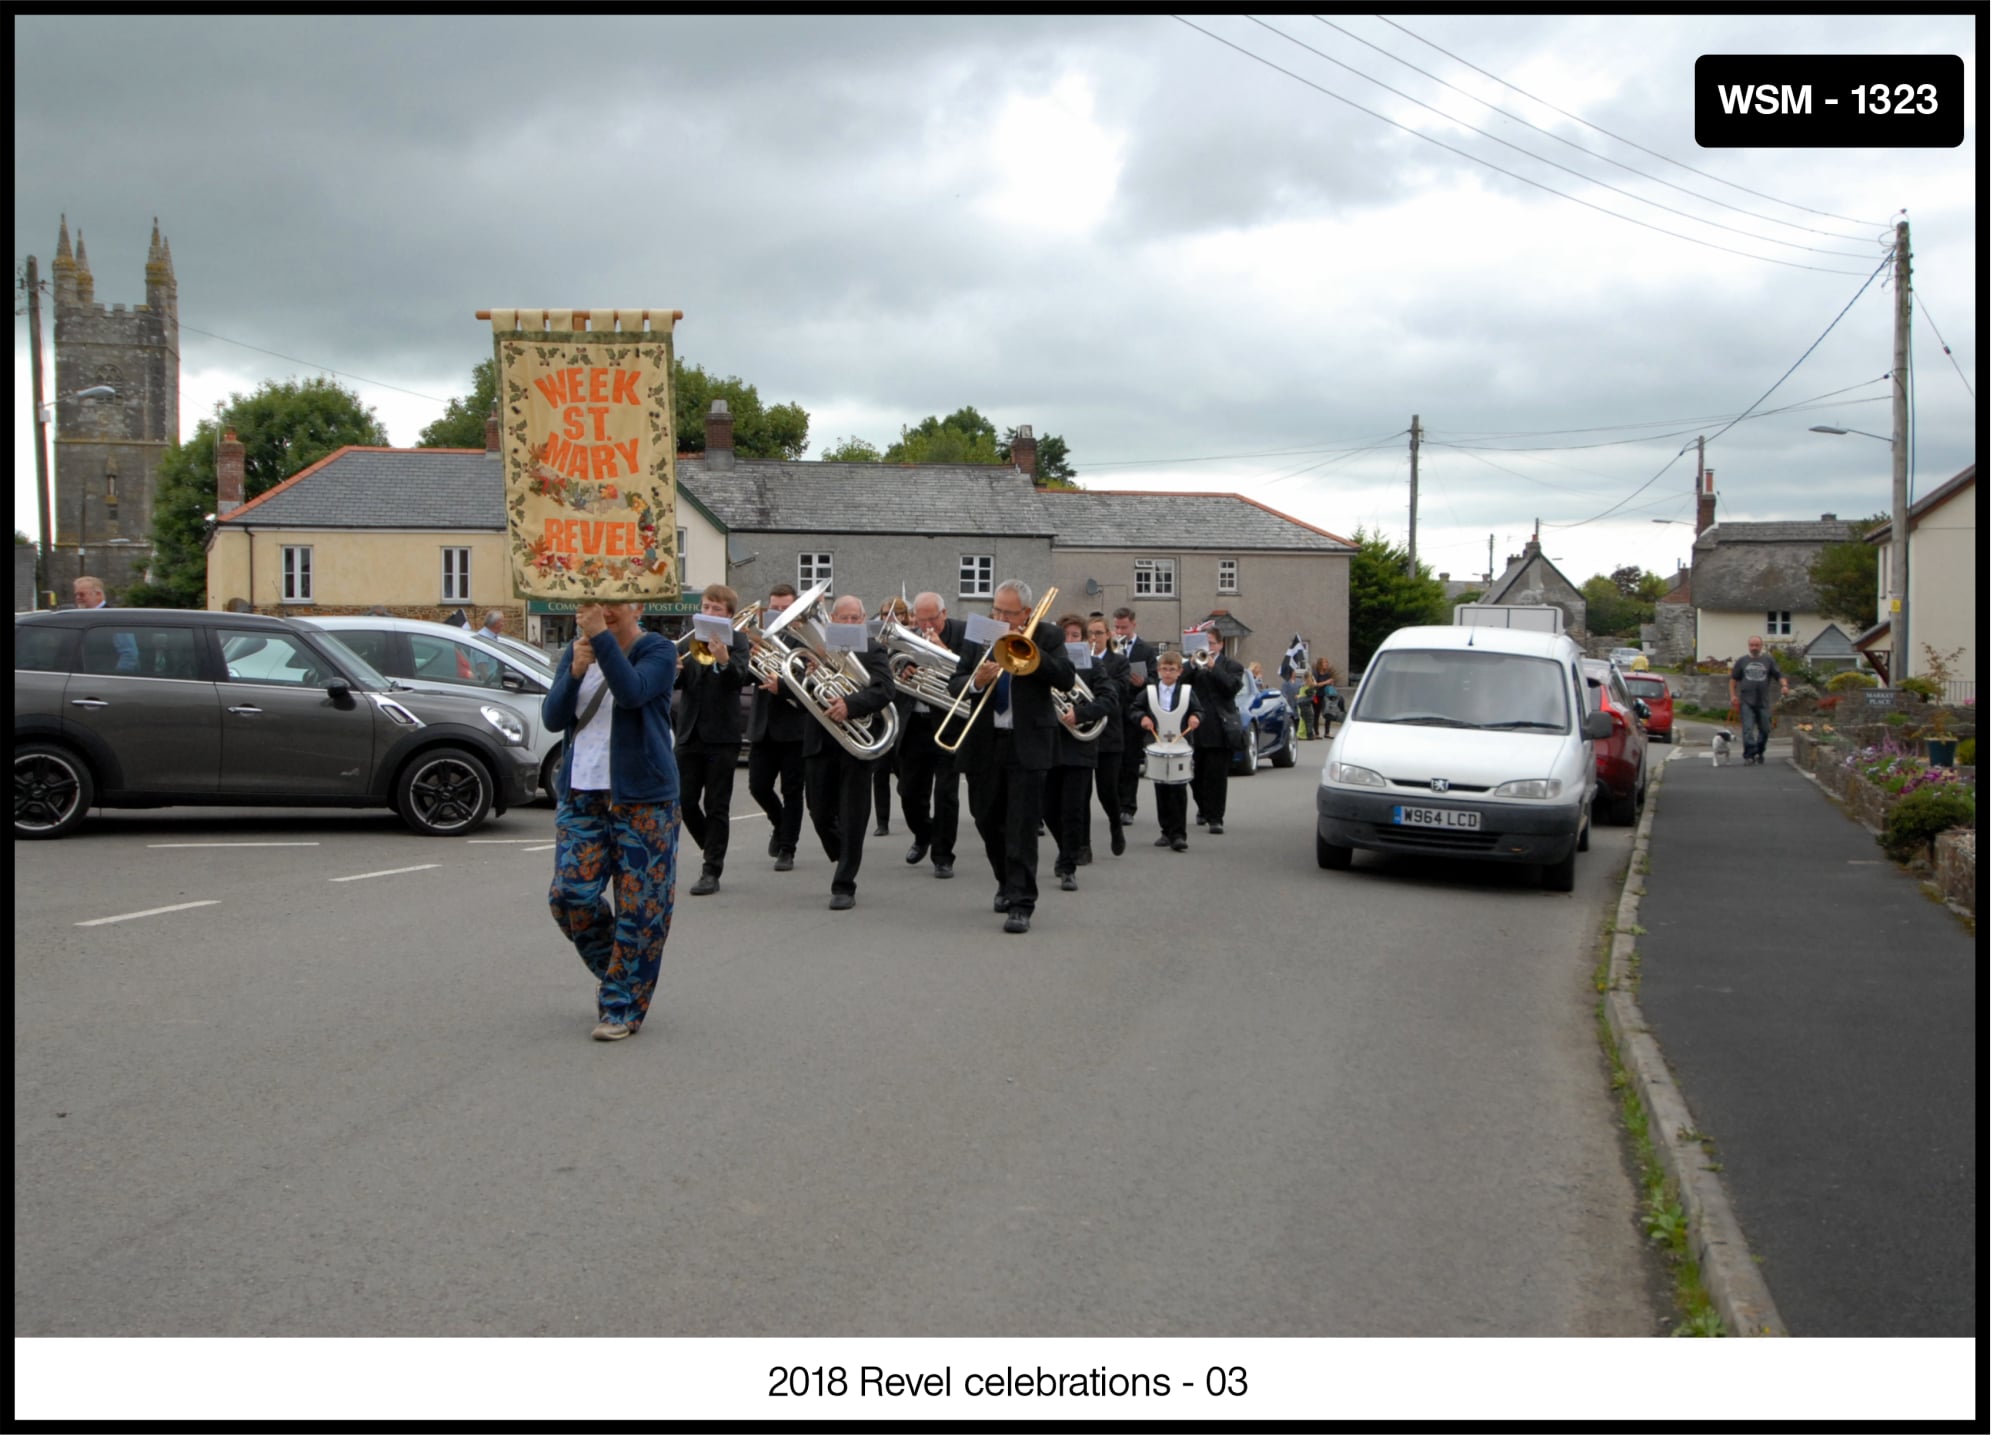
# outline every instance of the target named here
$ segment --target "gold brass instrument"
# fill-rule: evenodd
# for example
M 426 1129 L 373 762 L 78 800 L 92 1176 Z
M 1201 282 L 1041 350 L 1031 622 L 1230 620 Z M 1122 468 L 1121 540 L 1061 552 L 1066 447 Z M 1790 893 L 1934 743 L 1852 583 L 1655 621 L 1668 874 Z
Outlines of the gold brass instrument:
M 689 632 L 674 640 L 677 650 L 677 660 L 684 663 L 692 650 L 695 662 L 703 666 L 712 666 L 716 661 L 705 644 L 699 649 L 694 649 L 695 631 L 691 625 Z M 744 632 L 755 620 L 763 608 L 761 603 L 754 603 L 739 611 L 732 621 L 734 631 Z
M 992 642 L 973 665 L 974 671 L 990 659 L 1011 675 L 1020 676 L 1034 672 L 1040 666 L 1041 654 L 1031 635 L 1050 609 L 1059 589 L 1051 587 L 1030 613 L 1024 633 L 1003 633 Z M 998 685 L 988 686 L 964 717 L 962 729 L 951 742 L 945 737 L 948 720 L 958 715 L 956 710 L 939 723 L 935 733 L 936 744 L 945 752 L 955 753 L 960 749 Z
M 830 581 L 824 579 L 803 593 L 766 629 L 752 631 L 752 672 L 761 683 L 775 676 L 848 753 L 865 761 L 881 757 L 895 744 L 898 717 L 892 704 L 867 719 L 833 720 L 829 711 L 835 699 L 850 697 L 869 685 L 868 673 L 856 657 L 847 653 L 836 654 L 825 646 L 823 624 L 817 614 Z M 775 640 L 783 632 L 798 646 L 788 648 Z
M 967 700 L 951 691 L 950 680 L 958 664 L 958 654 L 893 619 L 885 619 L 882 625 L 880 640 L 888 651 L 893 683 L 899 691 L 946 714 L 961 713 Z

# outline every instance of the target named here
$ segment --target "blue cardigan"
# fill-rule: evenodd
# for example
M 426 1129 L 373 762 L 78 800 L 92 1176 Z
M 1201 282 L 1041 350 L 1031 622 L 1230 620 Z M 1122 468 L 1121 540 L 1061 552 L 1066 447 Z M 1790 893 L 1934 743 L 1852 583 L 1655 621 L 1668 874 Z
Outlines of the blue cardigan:
M 676 645 L 655 633 L 643 632 L 627 654 L 608 629 L 591 640 L 596 660 L 605 677 L 613 705 L 610 751 L 610 800 L 617 803 L 678 803 L 679 779 L 669 711 L 679 654 Z M 557 663 L 555 680 L 543 703 L 543 725 L 566 734 L 559 790 L 568 793 L 581 679 L 573 675 L 567 657 Z

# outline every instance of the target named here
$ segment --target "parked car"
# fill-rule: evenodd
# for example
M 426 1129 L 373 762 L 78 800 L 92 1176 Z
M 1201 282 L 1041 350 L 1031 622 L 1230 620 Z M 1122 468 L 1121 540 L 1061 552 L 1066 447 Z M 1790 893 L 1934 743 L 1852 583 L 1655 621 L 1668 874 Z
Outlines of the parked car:
M 1289 768 L 1296 764 L 1298 744 L 1296 712 L 1280 688 L 1266 687 L 1253 692 L 1247 676 L 1235 699 L 1244 738 L 1231 755 L 1230 775 L 1254 775 L 1262 758 L 1268 757 L 1274 767 Z
M 1621 669 L 1629 669 L 1645 656 L 1641 648 L 1627 646 L 1613 648 L 1609 656 L 1609 661 L 1615 666 Z
M 1674 725 L 1674 700 L 1664 676 L 1643 671 L 1632 671 L 1624 674 L 1625 683 L 1634 698 L 1645 705 L 1645 730 L 1649 741 L 1657 738 L 1671 743 L 1678 740 Z
M 1627 686 L 1628 675 L 1607 660 L 1583 659 L 1580 666 L 1587 685 L 1587 700 L 1611 717 L 1612 732 L 1595 743 L 1599 784 L 1598 807 L 1603 820 L 1612 825 L 1629 826 L 1635 822 L 1644 801 L 1647 776 L 1647 707 Z
M 1346 870 L 1356 848 L 1538 865 L 1545 889 L 1568 892 L 1574 888 L 1576 855 L 1589 845 L 1597 771 L 1593 744 L 1612 733 L 1610 716 L 1586 701 L 1579 647 L 1567 635 L 1510 627 L 1413 625 L 1390 634 L 1370 660 L 1323 766 L 1317 800 L 1316 847 L 1320 868 Z
M 528 730 L 527 745 L 537 758 L 539 790 L 554 802 L 554 776 L 561 760 L 561 732 L 544 727 L 541 714 L 542 700 L 553 684 L 553 669 L 548 660 L 525 645 L 513 646 L 513 640 L 482 639 L 450 624 L 389 616 L 319 615 L 301 620 L 335 636 L 399 687 L 425 692 L 462 695 L 477 691 L 514 709 Z
M 459 837 L 533 795 L 537 769 L 524 724 L 511 707 L 480 695 L 403 692 L 332 636 L 293 619 L 222 612 L 106 608 L 17 614 L 15 625 L 14 781 L 16 838 L 55 838 L 74 832 L 93 807 L 142 808 L 182 805 L 388 806 L 419 834 Z

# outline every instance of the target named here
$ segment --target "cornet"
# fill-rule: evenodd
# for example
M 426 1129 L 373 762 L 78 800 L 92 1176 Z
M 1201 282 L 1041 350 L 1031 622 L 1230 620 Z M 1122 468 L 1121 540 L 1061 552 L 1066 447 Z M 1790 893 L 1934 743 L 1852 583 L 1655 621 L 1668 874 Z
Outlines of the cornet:
M 678 661 L 685 662 L 692 650 L 695 663 L 704 666 L 712 666 L 716 661 L 705 643 L 699 648 L 695 648 L 695 631 L 691 626 L 689 632 L 674 640 L 677 649 Z M 762 603 L 752 603 L 737 614 L 731 623 L 736 632 L 743 632 L 754 623 L 762 608 Z
M 1041 653 L 1033 638 L 1034 631 L 1049 610 L 1059 590 L 1053 587 L 1046 592 L 1030 614 L 1023 632 L 1008 632 L 997 637 L 973 665 L 974 671 L 990 659 L 1010 675 L 1023 676 L 1037 671 L 1041 661 Z M 999 684 L 995 683 L 987 688 L 963 718 L 963 727 L 952 741 L 946 741 L 945 734 L 949 720 L 959 714 L 956 709 L 937 725 L 935 739 L 940 749 L 950 753 L 958 752 Z

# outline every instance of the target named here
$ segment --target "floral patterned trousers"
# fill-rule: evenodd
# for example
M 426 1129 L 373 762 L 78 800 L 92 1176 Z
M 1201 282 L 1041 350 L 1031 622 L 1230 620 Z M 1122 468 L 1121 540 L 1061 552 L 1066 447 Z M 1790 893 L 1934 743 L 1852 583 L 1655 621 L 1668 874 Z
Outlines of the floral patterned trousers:
M 637 1026 L 644 1022 L 657 981 L 674 906 L 680 815 L 678 803 L 616 804 L 605 791 L 573 791 L 558 804 L 555 872 L 548 898 L 552 915 L 598 983 L 600 1020 Z M 615 912 L 607 910 L 601 898 L 611 885 Z

